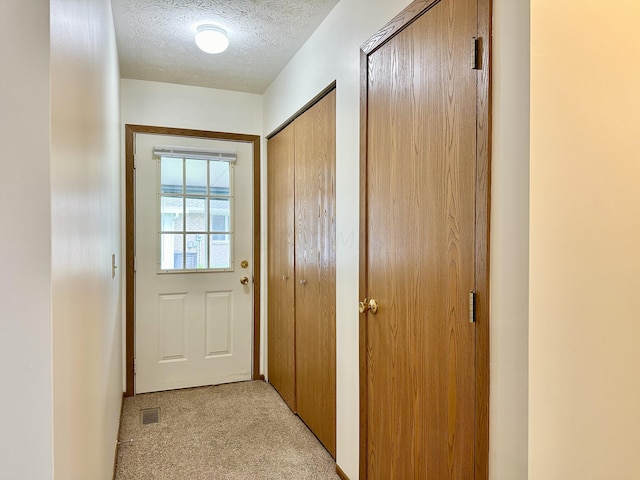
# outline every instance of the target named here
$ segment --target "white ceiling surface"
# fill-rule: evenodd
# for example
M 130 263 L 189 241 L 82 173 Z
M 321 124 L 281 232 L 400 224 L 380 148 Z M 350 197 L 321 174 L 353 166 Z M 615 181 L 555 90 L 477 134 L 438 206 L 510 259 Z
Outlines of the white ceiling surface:
M 146 80 L 262 94 L 281 70 L 340 0 L 112 0 L 112 5 L 122 78 Z M 231 45 L 225 52 L 215 55 L 207 54 L 199 50 L 194 41 L 197 26 L 207 23 L 225 28 Z

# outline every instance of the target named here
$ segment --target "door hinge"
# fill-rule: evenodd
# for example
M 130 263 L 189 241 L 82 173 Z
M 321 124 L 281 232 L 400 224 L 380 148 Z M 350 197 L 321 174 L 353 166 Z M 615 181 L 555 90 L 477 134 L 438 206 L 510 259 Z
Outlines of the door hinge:
M 134 256 L 133 263 L 133 269 L 135 273 L 137 270 L 137 256 Z
M 480 70 L 482 68 L 481 63 L 481 38 L 477 37 L 473 37 L 472 42 L 472 69 L 476 70 Z
M 137 372 L 137 359 L 134 358 L 133 366 L 133 370 L 134 376 Z
M 137 167 L 137 154 L 134 154 L 133 161 L 133 165 L 134 171 Z
M 475 292 L 470 290 L 469 295 L 469 322 L 471 323 L 475 323 Z

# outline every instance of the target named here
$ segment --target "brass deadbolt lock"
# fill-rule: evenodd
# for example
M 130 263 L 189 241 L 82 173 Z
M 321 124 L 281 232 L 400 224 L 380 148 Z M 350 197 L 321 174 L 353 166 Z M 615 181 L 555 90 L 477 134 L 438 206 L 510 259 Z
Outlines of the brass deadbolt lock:
M 240 264 L 241 268 L 245 269 L 248 268 L 249 262 L 246 260 L 242 260 Z

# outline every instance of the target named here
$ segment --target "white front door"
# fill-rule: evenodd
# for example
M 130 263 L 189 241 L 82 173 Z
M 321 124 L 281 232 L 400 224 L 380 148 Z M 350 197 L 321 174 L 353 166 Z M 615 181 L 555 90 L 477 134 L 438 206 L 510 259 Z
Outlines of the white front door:
M 251 376 L 253 289 L 253 231 L 253 145 L 248 143 L 138 133 L 135 137 L 135 254 L 136 258 L 135 289 L 135 392 L 140 393 L 248 380 Z M 154 154 L 154 148 L 161 146 L 184 147 L 185 152 L 195 149 L 227 153 L 222 158 L 199 156 L 193 153 Z M 229 161 L 234 151 L 237 161 Z

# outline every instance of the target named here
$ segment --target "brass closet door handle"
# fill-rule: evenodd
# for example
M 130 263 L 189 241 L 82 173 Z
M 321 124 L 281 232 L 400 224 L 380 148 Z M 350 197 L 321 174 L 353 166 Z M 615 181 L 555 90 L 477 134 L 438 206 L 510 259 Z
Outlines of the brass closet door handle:
M 248 285 L 249 281 L 248 277 L 244 276 L 246 277 L 241 277 L 240 282 L 243 285 Z
M 363 301 L 359 302 L 359 312 L 362 313 L 366 313 L 364 312 L 369 311 L 373 314 L 377 313 L 379 307 L 378 302 L 374 299 L 366 299 L 366 297 Z

